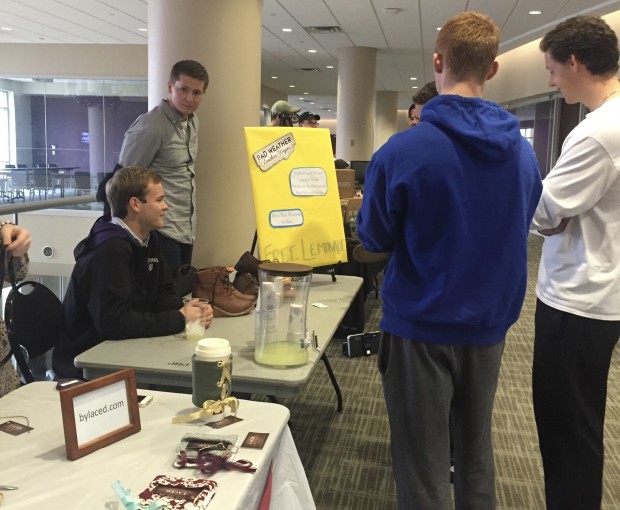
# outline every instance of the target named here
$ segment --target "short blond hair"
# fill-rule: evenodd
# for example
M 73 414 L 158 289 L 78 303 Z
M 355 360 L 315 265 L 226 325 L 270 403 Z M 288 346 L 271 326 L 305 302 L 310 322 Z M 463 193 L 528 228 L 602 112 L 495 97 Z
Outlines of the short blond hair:
M 142 202 L 146 202 L 145 197 L 149 183 L 158 184 L 162 182 L 162 178 L 158 173 L 151 169 L 136 167 L 124 167 L 115 171 L 113 175 L 106 184 L 106 197 L 110 206 L 112 215 L 124 219 L 128 214 L 128 205 L 131 198 L 136 197 Z
M 435 52 L 443 55 L 445 63 L 455 81 L 465 81 L 473 79 L 480 84 L 484 83 L 489 70 L 495 59 L 499 48 L 500 30 L 496 23 L 489 16 L 477 12 L 470 11 L 460 13 L 446 22 L 440 30 L 436 40 Z

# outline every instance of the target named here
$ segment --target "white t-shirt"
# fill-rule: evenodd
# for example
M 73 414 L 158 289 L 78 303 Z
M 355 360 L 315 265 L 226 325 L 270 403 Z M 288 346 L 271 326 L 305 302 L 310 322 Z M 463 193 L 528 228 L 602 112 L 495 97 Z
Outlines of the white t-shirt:
M 609 100 L 585 118 L 568 136 L 564 142 L 560 158 L 543 182 L 543 192 L 532 223 L 535 229 L 554 228 L 562 218 L 572 217 L 563 233 L 545 238 L 538 278 L 537 295 L 541 301 L 554 308 L 580 316 L 602 320 L 620 320 L 620 97 Z

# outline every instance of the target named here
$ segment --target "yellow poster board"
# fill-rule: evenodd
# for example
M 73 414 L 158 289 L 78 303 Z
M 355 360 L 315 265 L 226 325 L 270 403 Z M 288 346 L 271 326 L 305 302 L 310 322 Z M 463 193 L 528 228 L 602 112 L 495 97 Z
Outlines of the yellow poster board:
M 329 130 L 319 128 L 259 127 L 244 128 L 254 200 L 260 259 L 299 263 L 315 267 L 348 261 L 341 210 Z

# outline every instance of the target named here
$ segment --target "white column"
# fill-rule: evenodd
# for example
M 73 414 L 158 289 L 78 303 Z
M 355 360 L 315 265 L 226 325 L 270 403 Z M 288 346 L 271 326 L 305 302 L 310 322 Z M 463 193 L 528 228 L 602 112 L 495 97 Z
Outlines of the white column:
M 369 160 L 373 152 L 375 100 L 376 49 L 364 47 L 348 47 L 338 49 L 338 82 L 337 105 L 338 116 L 336 148 L 336 157 L 347 161 L 354 160 Z
M 397 115 L 398 93 L 395 91 L 378 91 L 376 97 L 375 133 L 374 138 L 374 152 L 383 145 L 397 130 Z
M 202 103 L 197 111 L 200 121 L 198 157 L 196 162 L 197 204 L 197 239 L 194 247 L 193 264 L 198 267 L 213 265 L 234 265 L 244 251 L 250 249 L 255 229 L 254 213 L 243 126 L 259 126 L 261 46 L 261 0 L 185 0 L 181 2 L 166 0 L 149 0 L 148 20 L 149 36 L 148 47 L 149 107 L 153 107 L 166 96 L 170 67 L 178 60 L 195 59 L 205 65 L 210 77 L 210 82 Z
M 89 139 L 89 170 L 91 174 L 96 176 L 98 172 L 110 171 L 104 167 L 104 142 L 103 125 L 104 127 L 103 111 L 101 102 L 99 100 L 87 105 L 88 111 Z

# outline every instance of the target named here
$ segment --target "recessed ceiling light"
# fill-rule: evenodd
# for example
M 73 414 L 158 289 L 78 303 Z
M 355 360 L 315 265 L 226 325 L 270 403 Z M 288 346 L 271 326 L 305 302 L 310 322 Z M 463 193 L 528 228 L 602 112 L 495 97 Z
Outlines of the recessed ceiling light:
M 306 95 L 310 94 L 307 92 L 302 93 L 305 95 Z
M 529 11 L 529 14 L 534 15 L 538 15 L 542 13 L 542 11 L 537 10 L 536 10 Z
M 295 88 L 295 85 L 289 85 L 289 88 Z
M 327 65 L 326 68 L 328 69 L 332 69 L 335 67 L 331 65 Z
M 310 53 L 315 53 L 318 51 L 314 49 L 311 49 L 307 51 Z
M 417 80 L 417 77 L 410 77 L 410 80 L 415 81 Z
M 285 32 L 292 32 L 292 29 L 290 28 L 283 28 L 282 31 Z
M 310 102 L 311 106 L 312 105 L 316 104 L 314 102 Z
M 138 32 L 139 31 L 145 32 L 149 30 L 146 28 L 138 28 Z
M 270 77 L 273 79 L 277 79 L 279 77 L 275 76 Z
M 12 28 L 8 27 L 2 27 L 1 29 L 5 31 L 12 31 Z
M 442 27 L 437 27 L 437 29 L 435 30 L 440 31 Z
M 412 86 L 412 89 L 416 89 L 419 87 L 417 86 Z

